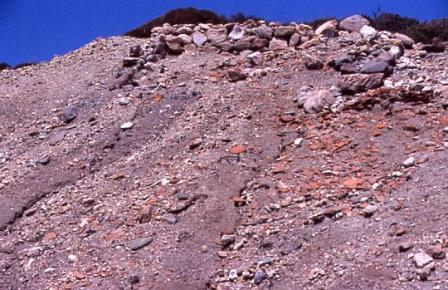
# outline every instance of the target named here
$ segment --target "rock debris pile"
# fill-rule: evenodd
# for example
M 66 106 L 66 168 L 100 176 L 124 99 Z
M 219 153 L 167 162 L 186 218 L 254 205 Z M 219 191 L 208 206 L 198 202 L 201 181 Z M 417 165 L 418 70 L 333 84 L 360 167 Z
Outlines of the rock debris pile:
M 150 39 L 119 37 L 98 39 L 76 51 L 43 64 L 0 72 L 0 261 L 0 284 L 3 289 L 420 289 L 444 289 L 448 287 L 446 215 L 448 208 L 445 179 L 448 173 L 448 54 L 443 43 L 423 46 L 406 36 L 373 29 L 366 18 L 356 15 L 339 22 L 330 20 L 314 30 L 305 24 L 284 25 L 251 20 L 240 24 L 165 25 L 153 29 Z

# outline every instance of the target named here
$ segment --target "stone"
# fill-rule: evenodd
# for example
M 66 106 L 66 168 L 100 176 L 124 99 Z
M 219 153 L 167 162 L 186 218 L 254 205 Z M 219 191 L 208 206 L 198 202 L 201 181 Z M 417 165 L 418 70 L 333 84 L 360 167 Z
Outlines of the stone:
M 270 41 L 269 45 L 269 49 L 275 51 L 284 50 L 288 48 L 288 44 L 287 41 L 275 38 L 274 38 Z
M 229 276 L 228 274 L 229 280 L 233 281 L 237 279 L 238 277 L 238 273 L 236 269 L 233 269 L 229 271 Z
M 48 165 L 50 163 L 51 159 L 49 155 L 46 155 L 42 157 L 35 162 L 42 165 Z
M 350 63 L 344 63 L 339 67 L 339 71 L 343 74 L 353 74 L 358 72 L 358 70 L 355 65 L 354 65 Z
M 267 273 L 262 269 L 260 269 L 256 271 L 254 275 L 254 283 L 257 285 L 261 284 L 267 277 Z
M 296 31 L 295 27 L 289 26 L 280 26 L 275 28 L 274 27 L 273 35 L 274 37 L 287 38 L 291 37 Z
M 410 37 L 406 35 L 398 33 L 396 33 L 392 35 L 392 37 L 397 39 L 401 41 L 405 47 L 409 49 L 412 48 L 415 43 L 415 41 Z
M 337 21 L 335 20 L 331 20 L 326 22 L 321 25 L 315 30 L 315 34 L 317 35 L 321 35 L 327 37 L 335 37 L 337 34 Z
M 305 65 L 308 70 L 318 70 L 322 69 L 324 65 L 322 61 L 321 61 L 317 58 L 309 56 L 306 56 L 304 60 L 305 60 Z
M 141 223 L 141 224 L 150 222 L 152 215 L 152 207 L 148 205 L 148 206 L 143 207 L 143 208 L 140 212 L 138 218 L 138 222 Z
M 141 249 L 145 247 L 150 244 L 153 240 L 153 238 L 149 237 L 145 238 L 141 238 L 133 240 L 130 244 L 130 248 L 132 251 L 136 251 Z
M 263 63 L 263 54 L 257 51 L 258 52 L 254 52 L 248 55 L 247 58 L 251 64 L 255 65 L 259 65 Z
M 130 47 L 130 51 L 129 56 L 135 58 L 137 58 L 141 56 L 143 51 L 141 46 L 139 45 L 134 45 Z
M 234 48 L 239 51 L 250 50 L 252 45 L 252 38 L 244 38 L 239 40 L 234 44 Z
M 127 130 L 131 129 L 134 125 L 132 122 L 127 122 L 125 123 L 124 123 L 119 127 L 123 130 Z
M 240 25 L 239 26 L 238 24 L 234 26 L 232 30 L 228 36 L 229 39 L 233 41 L 235 41 L 239 40 L 243 38 L 245 34 L 245 32 L 244 28 Z
M 294 33 L 291 37 L 289 41 L 289 45 L 290 47 L 294 47 L 298 45 L 300 45 L 301 39 L 301 35 L 297 33 Z
M 388 73 L 390 69 L 388 63 L 384 61 L 374 60 L 370 61 L 361 66 L 360 73 L 367 74 L 386 73 Z
M 415 162 L 415 158 L 414 157 L 411 157 L 407 158 L 405 161 L 404 160 L 402 165 L 407 168 L 410 167 L 414 166 Z
M 273 35 L 273 29 L 270 27 L 264 24 L 262 24 L 262 25 L 255 29 L 255 34 L 260 38 L 264 39 L 271 40 Z
M 207 36 L 200 32 L 194 32 L 192 35 L 193 43 L 197 45 L 197 46 L 201 46 L 205 44 L 206 43 L 208 39 Z
M 180 40 L 181 44 L 185 46 L 186 45 L 192 44 L 193 42 L 193 40 L 191 36 L 186 34 L 181 34 L 177 36 Z
M 135 57 L 125 57 L 127 58 L 123 58 L 123 67 L 131 67 L 137 65 L 140 59 L 141 58 Z
M 446 255 L 444 248 L 440 244 L 436 244 L 438 245 L 431 246 L 426 249 L 426 253 L 430 255 L 432 258 L 437 259 L 444 259 Z
M 215 44 L 215 47 L 223 51 L 229 52 L 230 51 L 234 48 L 234 44 L 229 42 L 230 41 L 225 41 L 223 42 L 222 42 Z
M 435 264 L 433 263 L 431 263 L 421 269 L 417 269 L 416 271 L 417 277 L 418 275 L 419 280 L 424 281 L 428 280 L 430 274 L 435 268 Z
M 208 39 L 209 40 L 211 44 L 215 45 L 219 43 L 221 43 L 227 40 L 227 32 L 226 28 L 222 27 L 223 28 L 213 28 L 208 30 L 206 34 Z
M 284 256 L 285 256 L 289 254 L 298 250 L 302 245 L 300 242 L 294 241 L 285 241 L 280 247 L 280 253 Z
M 193 33 L 193 29 L 187 26 L 184 26 L 180 27 L 180 28 L 176 30 L 176 34 L 181 35 L 179 34 L 184 34 L 191 35 Z
M 360 15 L 353 15 L 342 20 L 339 25 L 340 28 L 351 32 L 360 32 L 362 28 L 366 25 L 369 25 L 369 20 L 368 20 L 364 17 Z
M 222 235 L 221 240 L 221 244 L 222 248 L 226 248 L 230 246 L 230 245 L 234 243 L 236 238 L 235 235 Z
M 235 82 L 239 81 L 244 80 L 247 78 L 247 74 L 243 73 L 241 70 L 237 69 L 231 69 L 233 70 L 229 70 L 227 75 L 230 81 L 231 82 Z
M 177 192 L 176 195 L 175 195 L 177 199 L 181 201 L 188 200 L 190 198 L 190 194 L 187 193 L 183 191 L 179 191 L 181 192 Z
M 421 252 L 416 254 L 415 254 L 413 258 L 414 264 L 415 264 L 417 268 L 422 268 L 429 264 L 429 263 L 433 262 L 433 258 L 427 254 L 423 252 Z
M 412 244 L 409 242 L 404 242 L 399 244 L 399 251 L 401 252 L 405 252 L 413 248 L 413 244 Z
M 74 108 L 67 108 L 63 113 L 62 117 L 62 121 L 67 124 L 70 123 L 77 118 L 78 114 L 76 109 Z
M 323 89 L 321 90 L 303 91 L 299 93 L 296 99 L 299 107 L 303 107 L 306 113 L 317 113 L 321 112 L 325 108 L 330 106 L 334 103 L 335 99 L 332 94 L 330 90 Z
M 168 51 L 168 53 L 175 55 L 178 55 L 183 53 L 184 51 L 182 38 L 181 38 L 177 36 L 170 36 L 166 38 L 166 43 Z
M 266 39 L 261 39 L 263 38 L 254 37 L 251 43 L 251 50 L 259 50 L 269 46 L 269 41 Z
M 171 214 L 166 214 L 163 216 L 163 220 L 172 225 L 176 224 L 178 221 L 177 217 L 175 216 L 177 215 Z
M 366 218 L 371 217 L 378 211 L 378 208 L 376 206 L 372 205 L 367 205 L 362 211 L 362 213 Z
M 378 88 L 382 86 L 383 82 L 384 75 L 380 73 L 378 74 L 368 74 L 370 75 L 362 74 L 353 74 L 345 75 L 343 79 L 339 85 L 342 93 L 351 94 L 359 93 Z
M 360 31 L 361 36 L 367 39 L 371 39 L 375 37 L 377 34 L 378 33 L 376 29 L 368 25 L 366 25 L 362 27 Z

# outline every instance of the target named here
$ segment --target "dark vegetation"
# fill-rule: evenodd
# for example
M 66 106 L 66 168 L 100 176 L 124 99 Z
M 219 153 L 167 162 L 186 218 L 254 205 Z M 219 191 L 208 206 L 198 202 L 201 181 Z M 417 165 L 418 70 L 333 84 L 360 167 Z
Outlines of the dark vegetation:
M 5 69 L 9 69 L 12 67 L 6 63 L 0 63 L 0 71 Z
M 249 19 L 259 19 L 255 17 L 251 17 L 247 16 L 242 13 L 238 13 L 229 17 L 222 16 L 210 11 L 206 10 L 198 10 L 194 8 L 182 8 L 169 11 L 164 15 L 160 17 L 154 19 L 133 30 L 129 31 L 125 35 L 134 37 L 143 38 L 149 37 L 151 34 L 151 29 L 158 26 L 162 26 L 164 23 L 177 24 L 195 24 L 204 23 L 221 24 L 231 22 L 243 22 Z

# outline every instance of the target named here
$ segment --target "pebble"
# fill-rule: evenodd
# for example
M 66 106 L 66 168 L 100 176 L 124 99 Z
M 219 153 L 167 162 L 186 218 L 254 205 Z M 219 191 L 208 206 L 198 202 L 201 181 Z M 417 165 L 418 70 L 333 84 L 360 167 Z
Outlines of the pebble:
M 403 166 L 407 168 L 410 167 L 414 166 L 415 162 L 415 158 L 414 157 L 410 157 L 403 162 Z
M 136 251 L 143 248 L 144 247 L 150 244 L 153 240 L 151 237 L 146 237 L 148 238 L 142 238 L 133 240 L 130 244 L 130 248 L 132 251 Z
M 413 248 L 413 245 L 409 242 L 404 242 L 400 244 L 399 247 L 399 251 L 401 252 L 405 252 Z
M 120 128 L 123 130 L 127 130 L 132 128 L 134 125 L 132 122 L 127 122 L 123 124 L 122 124 Z
M 62 121 L 67 124 L 72 122 L 73 120 L 77 118 L 78 114 L 76 109 L 74 108 L 68 108 L 63 112 Z
M 171 214 L 167 214 L 163 216 L 163 221 L 164 219 L 167 223 L 172 224 L 172 225 L 177 223 L 178 221 L 177 217 L 175 215 Z
M 118 103 L 121 105 L 128 105 L 130 102 L 128 98 L 124 97 L 123 97 L 119 99 L 118 98 Z
M 223 235 L 221 238 L 221 245 L 224 249 L 225 248 L 229 246 L 235 242 L 235 235 Z
M 267 276 L 266 272 L 262 269 L 260 269 L 256 271 L 254 277 L 254 283 L 257 285 L 261 284 L 267 277 Z
M 228 275 L 230 280 L 234 281 L 235 280 L 238 278 L 238 274 L 236 269 L 233 269 L 229 271 L 229 275 Z
M 445 258 L 446 254 L 444 249 L 441 244 L 436 244 L 438 245 L 430 246 L 431 247 L 427 248 L 426 253 L 430 255 L 433 258 L 437 259 L 441 259 Z

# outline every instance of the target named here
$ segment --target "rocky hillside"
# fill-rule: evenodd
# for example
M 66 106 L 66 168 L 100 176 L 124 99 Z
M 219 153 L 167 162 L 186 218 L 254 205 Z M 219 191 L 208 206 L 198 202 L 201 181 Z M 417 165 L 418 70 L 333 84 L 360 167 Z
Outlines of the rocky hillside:
M 340 22 L 328 21 L 316 29 L 295 22 L 288 25 L 251 21 L 240 24 L 165 25 L 153 29 L 149 40 L 123 37 L 99 39 L 78 50 L 43 64 L 0 72 L 0 272 L 1 289 L 433 289 L 448 289 L 448 268 L 445 256 L 448 239 L 445 219 L 448 208 L 445 179 L 448 173 L 448 56 L 443 41 L 424 46 L 406 36 L 373 29 L 365 18 L 356 15 Z

